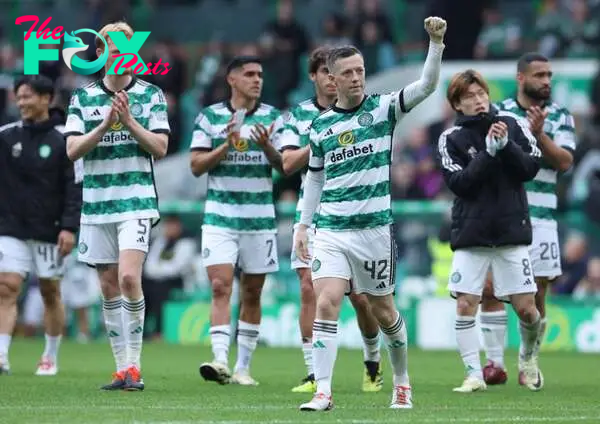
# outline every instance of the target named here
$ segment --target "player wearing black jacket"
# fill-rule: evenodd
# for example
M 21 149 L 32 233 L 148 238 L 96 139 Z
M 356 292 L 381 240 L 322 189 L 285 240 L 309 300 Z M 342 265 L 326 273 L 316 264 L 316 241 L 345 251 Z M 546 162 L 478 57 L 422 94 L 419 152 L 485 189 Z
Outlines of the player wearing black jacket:
M 526 128 L 527 135 L 513 116 L 499 115 L 497 109 L 492 107 L 489 112 L 471 116 L 461 114 L 456 118 L 455 126 L 445 132 L 440 140 L 444 143 L 444 148 L 440 150 L 444 176 L 447 185 L 456 196 L 452 210 L 451 245 L 452 250 L 474 247 L 494 247 L 531 244 L 532 233 L 528 210 L 528 204 L 523 183 L 534 178 L 539 169 L 539 151 Z M 486 135 L 494 122 L 503 122 L 507 126 L 510 137 L 505 147 L 492 156 L 486 150 Z
M 9 372 L 8 351 L 17 316 L 16 303 L 23 280 L 28 273 L 34 272 L 40 280 L 40 289 L 45 305 L 46 347 L 36 371 L 36 375 L 55 375 L 58 369 L 56 356 L 65 319 L 64 308 L 61 301 L 59 280 L 62 275 L 62 259 L 72 251 L 79 226 L 81 203 L 81 185 L 74 182 L 74 165 L 67 157 L 65 140 L 58 126 L 65 121 L 49 114 L 49 106 L 54 90 L 51 80 L 42 76 L 26 76 L 15 83 L 15 93 L 22 120 L 0 127 L 0 375 Z
M 536 286 L 532 273 L 528 250 L 532 235 L 524 183 L 534 178 L 540 166 L 541 153 L 533 136 L 525 123 L 491 109 L 488 85 L 480 74 L 471 69 L 454 76 L 448 88 L 447 99 L 458 115 L 455 125 L 440 135 L 438 146 L 438 157 L 446 184 L 456 196 L 452 210 L 451 245 L 454 252 L 452 270 L 449 280 L 449 290 L 457 300 L 456 334 L 458 347 L 468 374 L 462 385 L 453 391 L 465 393 L 486 389 L 479 354 L 479 335 L 475 326 L 475 317 L 481 298 L 487 273 L 490 268 L 494 276 L 494 291 L 497 298 L 510 300 L 521 321 L 521 336 L 524 349 L 522 360 L 526 386 L 531 390 L 540 390 L 544 382 L 533 352 L 540 324 L 540 315 L 535 305 Z

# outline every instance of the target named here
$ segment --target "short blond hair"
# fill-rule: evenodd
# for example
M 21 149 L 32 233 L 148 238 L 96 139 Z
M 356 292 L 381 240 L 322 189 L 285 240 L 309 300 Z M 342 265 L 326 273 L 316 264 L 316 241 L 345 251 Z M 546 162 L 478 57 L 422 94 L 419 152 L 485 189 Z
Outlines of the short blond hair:
M 119 22 L 110 23 L 106 25 L 101 29 L 100 29 L 99 33 L 108 43 L 109 39 L 107 33 L 109 32 L 123 32 L 129 40 L 133 35 L 133 30 L 129 24 L 123 21 L 117 21 Z M 99 37 L 95 37 L 95 42 L 96 48 L 104 49 L 104 43 Z

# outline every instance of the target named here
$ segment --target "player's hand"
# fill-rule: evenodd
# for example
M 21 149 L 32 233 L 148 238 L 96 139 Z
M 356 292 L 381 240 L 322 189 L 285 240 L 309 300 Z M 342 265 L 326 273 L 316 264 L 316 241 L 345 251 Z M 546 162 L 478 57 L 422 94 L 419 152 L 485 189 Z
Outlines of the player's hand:
M 490 129 L 490 134 L 496 143 L 496 147 L 497 151 L 501 150 L 505 147 L 508 142 L 508 128 L 505 123 L 500 121 L 493 124 Z
M 425 29 L 429 35 L 431 40 L 436 43 L 441 44 L 443 41 L 444 36 L 447 29 L 447 24 L 445 20 L 439 17 L 429 17 L 425 19 L 424 24 Z
M 115 94 L 113 101 L 113 105 L 114 104 L 118 112 L 120 121 L 125 125 L 128 126 L 132 119 L 133 119 L 130 111 L 128 94 L 124 91 L 120 91 Z
M 61 257 L 65 257 L 71 253 L 75 244 L 75 235 L 71 232 L 67 230 L 62 230 L 58 236 L 57 244 Z
M 118 111 L 114 103 L 113 103 L 108 113 L 103 120 L 102 124 L 101 122 L 101 127 L 105 129 L 106 130 L 119 121 L 119 118 Z
M 273 129 L 273 124 L 267 129 L 264 125 L 260 124 L 256 124 L 253 129 L 252 127 L 251 134 L 251 140 L 253 141 L 262 148 L 263 148 L 269 143 L 271 134 Z
M 308 245 L 308 236 L 306 226 L 300 225 L 297 230 L 294 249 L 297 257 L 303 262 L 308 263 L 311 259 L 309 254 Z
M 529 122 L 531 131 L 535 137 L 543 133 L 545 120 L 548 115 L 548 110 L 543 110 L 538 106 L 533 106 L 528 109 L 527 114 L 527 118 Z

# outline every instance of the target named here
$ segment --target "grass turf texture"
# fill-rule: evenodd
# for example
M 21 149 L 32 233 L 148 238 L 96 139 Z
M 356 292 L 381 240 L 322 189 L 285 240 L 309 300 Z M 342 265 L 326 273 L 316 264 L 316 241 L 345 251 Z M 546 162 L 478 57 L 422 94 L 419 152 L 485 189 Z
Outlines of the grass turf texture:
M 504 386 L 489 387 L 487 392 L 470 394 L 453 393 L 452 388 L 461 384 L 463 371 L 458 352 L 426 352 L 413 349 L 408 353 L 414 405 L 414 410 L 388 410 L 391 394 L 391 374 L 386 360 L 384 367 L 385 389 L 379 393 L 362 393 L 362 351 L 339 350 L 334 379 L 334 411 L 322 413 L 300 412 L 297 407 L 310 399 L 309 395 L 291 393 L 290 389 L 300 381 L 304 373 L 301 350 L 259 347 L 255 355 L 252 374 L 260 383 L 259 387 L 221 386 L 203 381 L 198 373 L 198 365 L 212 357 L 207 347 L 177 346 L 153 343 L 145 343 L 142 363 L 146 388 L 144 392 L 103 392 L 98 389 L 100 385 L 109 382 L 113 361 L 108 344 L 99 342 L 87 345 L 63 343 L 60 354 L 60 374 L 56 377 L 35 377 L 33 373 L 43 347 L 43 340 L 31 341 L 16 339 L 11 349 L 11 376 L 0 376 L 0 422 L 7 423 L 228 423 L 267 423 L 272 424 L 313 423 L 367 424 L 374 423 L 574 423 L 600 423 L 600 403 L 598 399 L 598 355 L 543 352 L 541 363 L 546 382 L 545 390 L 535 393 L 517 385 L 516 352 L 508 352 L 509 382 Z M 230 354 L 232 366 L 235 358 L 233 350 Z

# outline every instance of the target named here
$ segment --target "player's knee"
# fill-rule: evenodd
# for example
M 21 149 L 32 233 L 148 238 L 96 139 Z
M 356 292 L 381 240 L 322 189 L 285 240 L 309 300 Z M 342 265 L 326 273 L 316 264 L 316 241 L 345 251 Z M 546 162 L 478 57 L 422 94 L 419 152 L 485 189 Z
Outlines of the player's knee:
M 100 281 L 101 290 L 104 297 L 108 299 L 114 298 L 120 295 L 119 281 L 118 272 L 116 267 L 111 267 L 104 265 L 97 265 L 98 276 Z
M 221 277 L 214 277 L 211 281 L 213 298 L 218 299 L 229 299 L 231 295 L 232 291 L 232 282 L 228 281 Z
M 133 291 L 141 285 L 141 277 L 139 273 L 128 271 L 124 271 L 120 276 L 120 285 L 123 292 L 128 293 Z
M 262 286 L 252 285 L 243 285 L 241 288 L 241 294 L 242 300 L 245 304 L 250 306 L 255 305 L 259 305 L 262 291 Z
M 475 296 L 466 295 L 462 295 L 457 298 L 457 314 L 461 316 L 475 316 L 478 306 L 478 302 L 475 300 Z
M 531 297 L 521 298 L 517 304 L 514 307 L 516 313 L 519 317 L 521 321 L 528 323 L 534 322 L 537 317 L 539 313 L 535 304 L 536 303 L 532 295 Z
M 375 316 L 381 327 L 386 328 L 390 328 L 395 324 L 398 317 L 398 312 L 395 307 L 391 308 L 387 308 L 379 309 L 373 308 L 373 313 Z
M 325 316 L 329 316 L 334 315 L 337 310 L 338 310 L 340 306 L 340 302 L 339 302 L 331 296 L 329 296 L 327 292 L 323 292 L 318 298 L 317 303 L 317 314 L 322 317 Z
M 40 283 L 40 291 L 45 307 L 51 307 L 61 302 L 60 281 L 48 280 Z
M 361 313 L 364 315 L 370 312 L 371 308 L 369 302 L 365 294 L 360 294 L 352 293 L 349 297 L 353 306 L 357 313 Z
M 2 275 L 0 278 L 0 298 L 3 303 L 9 303 L 11 304 L 16 302 L 19 292 L 22 280 L 16 276 L 10 275 Z
M 301 299 L 303 303 L 314 302 L 315 298 L 314 288 L 312 282 L 310 275 L 305 274 L 301 280 Z

